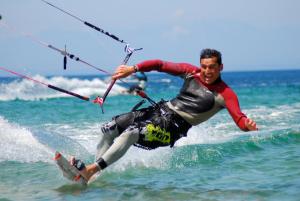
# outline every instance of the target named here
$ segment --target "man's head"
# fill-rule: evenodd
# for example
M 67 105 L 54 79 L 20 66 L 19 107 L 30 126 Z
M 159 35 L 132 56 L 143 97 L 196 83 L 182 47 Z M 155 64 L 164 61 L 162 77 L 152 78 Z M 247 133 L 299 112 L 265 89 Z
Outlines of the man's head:
M 216 50 L 212 49 L 203 49 L 201 52 L 200 58 L 201 78 L 202 81 L 207 84 L 212 84 L 219 78 L 221 70 L 222 71 L 223 70 L 222 57 L 220 52 Z

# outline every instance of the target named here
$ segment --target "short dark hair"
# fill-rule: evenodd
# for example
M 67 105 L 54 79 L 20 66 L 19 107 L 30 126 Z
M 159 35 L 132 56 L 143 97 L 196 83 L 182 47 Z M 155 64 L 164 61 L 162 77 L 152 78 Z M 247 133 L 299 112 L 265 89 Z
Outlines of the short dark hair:
M 213 49 L 205 48 L 207 49 L 203 49 L 201 52 L 200 56 L 200 60 L 205 58 L 209 58 L 216 57 L 217 59 L 217 63 L 221 65 L 222 63 L 222 56 L 220 52 L 214 49 Z

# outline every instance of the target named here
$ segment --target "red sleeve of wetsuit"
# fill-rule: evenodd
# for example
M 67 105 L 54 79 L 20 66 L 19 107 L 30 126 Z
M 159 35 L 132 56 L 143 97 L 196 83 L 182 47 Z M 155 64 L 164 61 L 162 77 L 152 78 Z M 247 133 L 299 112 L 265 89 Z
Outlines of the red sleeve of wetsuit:
M 247 117 L 241 110 L 239 104 L 239 102 L 237 96 L 232 89 L 231 89 L 227 86 L 222 95 L 224 97 L 226 106 L 227 109 L 234 121 L 239 128 L 244 131 L 248 131 L 247 127 L 245 125 L 245 120 Z
M 154 70 L 156 71 L 168 73 L 174 75 L 181 75 L 185 74 L 192 73 L 198 70 L 198 67 L 192 65 L 187 63 L 176 63 L 164 61 L 157 59 L 155 60 L 147 60 L 140 63 L 136 65 L 138 69 L 138 71 L 145 72 L 153 71 Z

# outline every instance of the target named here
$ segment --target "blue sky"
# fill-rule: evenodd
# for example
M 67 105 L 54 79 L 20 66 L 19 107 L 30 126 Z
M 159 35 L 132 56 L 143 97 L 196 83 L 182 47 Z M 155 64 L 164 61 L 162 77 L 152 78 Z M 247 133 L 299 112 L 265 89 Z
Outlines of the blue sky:
M 222 52 L 225 71 L 300 69 L 300 0 L 253 0 L 249 1 L 235 0 L 212 0 L 208 1 L 196 0 L 174 0 L 170 1 L 154 0 L 149 1 L 133 0 L 124 1 L 68 0 L 48 0 L 52 3 L 109 32 L 130 43 L 132 47 L 143 47 L 143 50 L 134 54 L 128 64 L 133 64 L 148 59 L 160 59 L 177 62 L 186 62 L 199 65 L 199 53 L 202 48 L 215 48 Z M 51 7 L 39 0 L 0 0 L 0 13 L 2 17 L 2 21 L 22 32 L 30 33 L 38 39 L 63 49 L 66 43 L 68 51 L 96 66 L 112 72 L 123 59 L 125 55 L 123 51 L 124 45 L 113 40 L 102 34 L 90 29 L 81 23 Z M 20 34 L 11 31 L 0 25 L 0 66 L 28 74 L 57 75 L 98 74 L 95 70 L 75 61 L 68 60 L 68 70 L 64 71 L 62 66 L 63 58 L 59 53 L 38 44 Z M 0 76 L 7 76 L 5 72 L 0 72 Z

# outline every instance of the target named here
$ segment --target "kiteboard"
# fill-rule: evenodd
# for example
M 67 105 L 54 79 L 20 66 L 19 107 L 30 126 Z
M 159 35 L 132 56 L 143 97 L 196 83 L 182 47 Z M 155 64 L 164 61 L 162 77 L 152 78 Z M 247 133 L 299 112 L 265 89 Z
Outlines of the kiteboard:
M 62 172 L 64 177 L 73 182 L 86 186 L 88 183 L 88 182 L 81 174 L 79 170 L 70 164 L 70 162 L 59 152 L 57 151 L 56 150 L 54 159 L 59 168 Z

